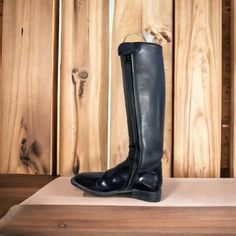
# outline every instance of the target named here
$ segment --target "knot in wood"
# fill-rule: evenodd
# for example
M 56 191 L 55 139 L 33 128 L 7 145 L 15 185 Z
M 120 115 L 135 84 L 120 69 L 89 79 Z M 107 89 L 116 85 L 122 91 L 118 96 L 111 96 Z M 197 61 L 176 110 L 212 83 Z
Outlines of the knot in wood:
M 79 72 L 79 77 L 82 79 L 86 79 L 88 76 L 88 72 L 84 70 Z
M 63 223 L 59 223 L 58 226 L 60 228 L 66 228 L 67 226 L 67 224 Z
M 73 68 L 72 73 L 77 73 L 79 71 L 78 68 Z

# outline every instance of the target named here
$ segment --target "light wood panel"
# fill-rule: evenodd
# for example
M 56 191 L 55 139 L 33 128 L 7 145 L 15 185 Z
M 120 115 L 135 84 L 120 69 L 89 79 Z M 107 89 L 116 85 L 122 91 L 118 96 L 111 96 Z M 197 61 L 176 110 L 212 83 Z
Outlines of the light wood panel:
M 56 65 L 57 61 L 56 54 L 57 42 L 56 38 L 57 20 L 57 0 L 4 0 L 3 19 L 2 60 L 2 75 L 0 79 L 0 111 L 1 115 L 0 130 L 0 173 L 19 173 L 44 174 L 52 172 L 53 156 L 55 157 L 55 117 L 55 113 Z
M 232 51 L 231 58 L 231 131 L 230 142 L 231 150 L 230 148 L 231 153 L 230 164 L 230 173 L 231 177 L 236 177 L 236 41 L 235 43 L 236 35 L 236 4 L 235 0 L 232 0 L 231 3 L 231 53 Z
M 222 35 L 222 0 L 217 0 L 213 1 L 209 0 L 185 0 L 187 1 L 175 0 L 175 64 L 174 121 L 174 176 L 178 177 L 182 176 L 199 177 L 220 177 L 220 171 L 221 135 L 221 97 L 222 91 L 221 53 Z
M 118 48 L 119 44 L 123 41 L 127 34 L 133 34 L 140 33 L 141 27 L 141 15 L 142 13 L 141 8 L 142 4 L 141 0 L 137 0 L 134 5 L 132 1 L 128 0 L 129 1 L 115 1 L 115 6 L 113 27 L 112 46 L 112 64 L 111 99 L 111 125 L 110 150 L 110 161 L 111 167 L 115 166 L 126 158 L 128 153 L 128 147 L 129 143 L 128 134 L 127 121 L 124 98 L 123 88 L 122 73 L 121 68 L 120 59 L 118 55 Z M 133 41 L 133 36 L 129 39 Z
M 3 25 L 3 2 L 4 4 L 3 0 L 1 0 L 0 3 L 0 55 L 2 55 L 2 41 Z M 2 57 L 0 57 L 0 73 L 3 73 L 1 72 L 2 66 Z M 1 113 L 0 115 L 0 123 L 1 121 Z
M 115 6 L 115 10 L 113 30 L 112 73 L 111 120 L 111 148 L 110 150 L 111 166 L 115 166 L 127 157 L 129 140 L 128 142 L 127 119 L 125 109 L 122 77 L 120 59 L 117 53 L 117 49 L 119 45 L 124 39 L 126 35 L 141 33 L 146 27 L 150 26 L 151 29 L 167 31 L 170 37 L 172 38 L 172 21 L 173 13 L 172 0 L 161 1 L 149 0 L 139 0 L 135 1 L 135 5 L 131 0 L 126 1 L 116 1 Z M 166 81 L 166 103 L 165 126 L 165 133 L 164 148 L 165 150 L 163 162 L 163 170 L 165 176 L 171 176 L 172 137 L 171 132 L 172 134 L 172 43 L 163 44 L 164 50 L 164 57 Z M 132 36 L 125 41 L 140 41 L 140 38 Z
M 60 174 L 65 175 L 70 175 L 79 171 L 96 171 L 105 169 L 107 161 L 107 105 L 108 83 L 108 1 L 90 0 L 79 1 L 75 0 L 62 0 L 62 53 L 60 99 L 60 170 Z
M 2 41 L 3 25 L 3 1 L 0 1 L 0 55 L 2 55 Z M 1 85 L 2 87 L 1 83 L 2 84 L 1 80 L 2 76 L 2 56 L 0 56 L 0 105 L 2 104 Z M 1 132 L 2 116 L 2 112 L 0 112 L 0 144 L 1 144 L 1 138 L 2 140 L 1 135 L 2 133 Z M 2 151 L 1 150 L 1 145 L 0 147 L 0 155 Z M 0 107 L 0 111 L 1 111 L 1 105 Z M 1 160 L 0 162 L 1 164 Z

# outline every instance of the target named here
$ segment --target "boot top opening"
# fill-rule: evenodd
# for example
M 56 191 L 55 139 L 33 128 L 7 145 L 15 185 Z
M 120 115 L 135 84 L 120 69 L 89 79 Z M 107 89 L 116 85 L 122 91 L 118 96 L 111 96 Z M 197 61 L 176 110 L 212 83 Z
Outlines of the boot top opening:
M 118 48 L 118 55 L 125 55 L 130 54 L 138 50 L 142 47 L 154 47 L 160 49 L 158 50 L 162 50 L 162 46 L 160 44 L 148 42 L 124 42 L 120 44 Z

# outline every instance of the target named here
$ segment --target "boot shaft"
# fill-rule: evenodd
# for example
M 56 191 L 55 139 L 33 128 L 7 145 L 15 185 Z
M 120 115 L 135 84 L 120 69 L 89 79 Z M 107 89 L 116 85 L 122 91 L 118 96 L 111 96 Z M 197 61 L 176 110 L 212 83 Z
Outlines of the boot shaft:
M 152 43 L 135 42 L 133 43 L 121 43 L 118 49 L 118 52 L 120 56 L 123 75 L 123 81 L 126 104 L 128 128 L 129 130 L 130 146 L 135 147 L 136 153 L 135 155 L 136 167 L 139 173 L 145 173 L 156 168 L 160 164 L 163 154 L 164 124 L 165 102 L 165 82 L 163 56 L 162 46 Z

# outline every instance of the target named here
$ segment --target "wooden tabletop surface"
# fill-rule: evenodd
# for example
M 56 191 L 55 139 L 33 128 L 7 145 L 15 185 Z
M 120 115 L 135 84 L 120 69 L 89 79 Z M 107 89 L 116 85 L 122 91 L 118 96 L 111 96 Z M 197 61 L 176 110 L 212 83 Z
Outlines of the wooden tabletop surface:
M 1 217 L 5 214 L 6 214 L 10 207 L 16 204 L 18 204 L 30 196 L 38 190 L 54 179 L 55 179 L 55 177 L 48 175 L 33 175 L 11 174 L 0 174 L 0 217 Z
M 83 235 L 153 235 L 236 235 L 236 207 L 162 207 L 128 206 L 111 206 L 67 205 L 14 205 L 0 221 L 0 235 Z M 1 201 L 6 202 L 6 198 L 10 202 L 14 202 L 14 199 L 22 199 L 48 182 L 54 178 L 52 177 L 33 176 L 26 181 L 26 177 L 18 176 L 14 183 L 14 177 L 7 178 L 0 175 L 0 195 Z

